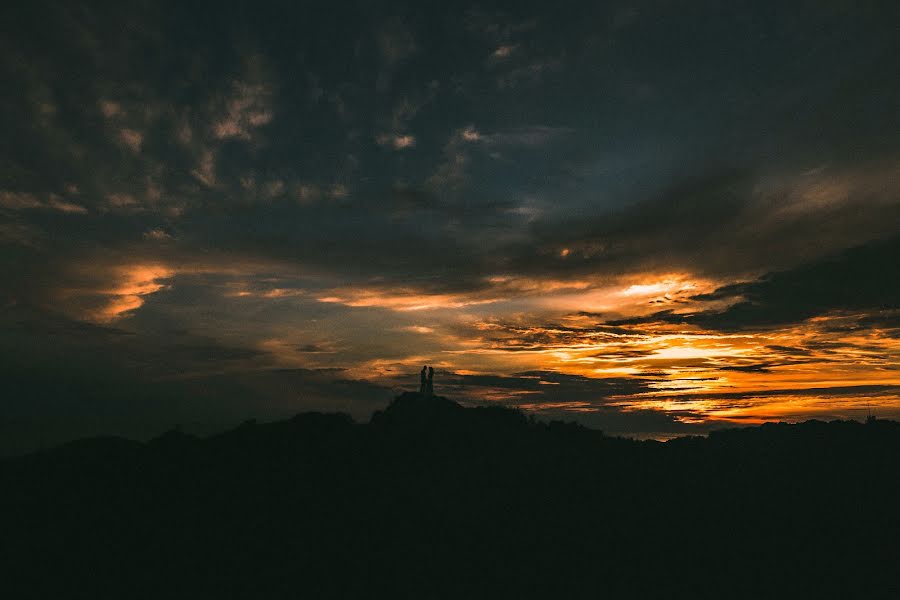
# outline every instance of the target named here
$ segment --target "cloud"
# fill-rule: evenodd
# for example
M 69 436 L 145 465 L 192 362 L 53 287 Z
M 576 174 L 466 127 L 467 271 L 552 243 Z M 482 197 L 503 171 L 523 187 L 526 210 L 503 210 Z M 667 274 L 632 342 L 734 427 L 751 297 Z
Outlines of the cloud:
M 461 294 L 422 293 L 414 289 L 382 288 L 384 289 L 358 286 L 353 288 L 333 289 L 318 297 L 319 302 L 341 304 L 352 307 L 371 307 L 386 308 L 400 312 L 459 308 L 472 305 L 496 302 L 500 298 L 479 298 Z
M 306 410 L 345 411 L 362 421 L 391 399 L 391 390 L 368 382 L 350 379 L 342 369 L 282 369 L 273 367 L 264 352 L 190 334 L 175 336 L 130 333 L 113 327 L 73 321 L 59 315 L 17 307 L 3 312 L 0 318 L 0 411 L 0 455 L 25 451 L 89 435 L 114 434 L 147 439 L 180 423 L 187 430 L 206 434 L 229 428 L 251 416 L 263 420 L 284 418 Z M 27 396 L 29 402 L 14 402 Z
M 318 354 L 321 353 L 332 353 L 335 351 L 327 346 L 320 345 L 316 344 L 302 344 L 296 348 L 297 352 Z
M 44 311 L 54 311 L 68 319 L 77 319 L 98 324 L 112 324 L 132 315 L 136 310 L 142 307 L 148 297 L 168 288 L 170 279 L 176 274 L 175 270 L 162 264 L 146 262 L 131 262 L 123 264 L 111 264 L 100 257 L 95 260 L 83 263 L 59 263 L 43 269 L 28 266 L 29 271 L 47 279 L 52 279 L 51 283 L 39 281 L 31 288 L 21 287 L 13 297 L 16 304 L 26 307 L 38 307 Z
M 435 332 L 435 328 L 425 326 L 417 325 L 413 325 L 411 326 L 407 326 L 401 327 L 401 331 L 402 330 L 414 333 L 423 334 L 430 334 Z
M 383 58 L 388 64 L 392 65 L 412 55 L 416 50 L 417 46 L 413 33 L 407 25 L 400 18 L 393 18 L 383 24 L 376 34 L 377 47 Z
M 173 271 L 160 265 L 136 265 L 122 268 L 116 275 L 117 280 L 112 288 L 100 292 L 111 299 L 98 311 L 94 313 L 93 318 L 100 322 L 111 322 L 122 318 L 143 305 L 145 296 L 155 293 L 167 287 L 160 281 L 173 276 Z
M 300 5 L 239 20 L 227 10 L 198 28 L 184 11 L 162 11 L 152 6 L 85 13 L 50 2 L 60 19 L 39 19 L 30 4 L 16 7 L 0 72 L 11 93 L 0 93 L 0 127 L 13 142 L 0 148 L 0 305 L 51 307 L 83 320 L 100 320 L 168 348 L 122 364 L 114 335 L 52 355 L 60 365 L 106 346 L 81 377 L 100 379 L 115 369 L 158 363 L 160 380 L 216 367 L 201 337 L 261 354 L 238 359 L 223 351 L 223 372 L 193 388 L 212 407 L 211 388 L 233 400 L 239 391 L 290 404 L 292 380 L 338 375 L 254 373 L 265 366 L 344 367 L 356 377 L 386 377 L 386 367 L 426 356 L 444 370 L 519 378 L 518 384 L 468 387 L 513 399 L 600 384 L 513 375 L 553 370 L 581 378 L 644 379 L 648 388 L 626 399 L 656 404 L 581 411 L 579 418 L 688 427 L 679 417 L 715 419 L 715 401 L 673 399 L 680 394 L 761 389 L 760 381 L 787 391 L 813 379 L 837 387 L 863 382 L 887 386 L 893 374 L 897 317 L 890 279 L 856 259 L 803 270 L 849 248 L 895 237 L 900 219 L 894 113 L 888 109 L 898 83 L 885 75 L 889 21 L 867 11 L 781 11 L 785 35 L 772 37 L 771 22 L 750 4 L 708 20 L 661 4 L 622 24 L 620 7 L 591 9 L 590 18 L 560 21 L 545 7 L 518 5 L 502 11 L 433 6 L 414 14 L 378 6 L 366 11 L 339 5 L 311 20 Z M 747 407 L 721 403 L 729 418 L 764 410 L 746 399 Z M 672 33 L 687 23 L 696 33 L 672 46 Z M 888 251 L 867 257 L 889 274 Z M 791 410 L 769 395 L 770 415 Z M 814 397 L 804 397 L 803 411 L 818 415 Z M 172 272 L 132 271 L 152 265 Z M 138 390 L 139 402 L 159 402 Z
M 273 118 L 273 112 L 271 106 L 271 100 L 273 93 L 270 85 L 260 82 L 233 81 L 230 95 L 225 102 L 223 114 L 212 124 L 213 135 L 219 139 L 236 139 L 249 141 L 256 129 L 270 123 Z
M 114 101 L 108 100 L 101 100 L 99 103 L 99 107 L 103 115 L 108 119 L 120 116 L 124 114 L 124 112 L 120 104 Z
M 472 387 L 492 388 L 496 390 L 506 390 L 519 399 L 519 403 L 534 406 L 545 404 L 576 403 L 586 408 L 601 405 L 618 396 L 637 394 L 648 390 L 649 381 L 637 378 L 593 378 L 550 371 L 526 371 L 507 376 L 483 375 L 453 375 L 442 377 L 442 386 L 463 388 Z
M 339 183 L 335 183 L 330 186 L 327 191 L 328 197 L 334 199 L 342 199 L 348 197 L 349 193 L 349 189 L 346 185 Z
M 146 231 L 143 235 L 144 239 L 155 241 L 165 241 L 173 239 L 172 236 L 162 229 L 157 228 Z
M 65 213 L 76 214 L 85 214 L 88 212 L 85 207 L 73 202 L 68 201 L 54 194 L 49 194 L 46 201 L 40 199 L 32 194 L 0 190 L 0 208 L 17 211 L 21 210 L 36 209 L 50 209 Z
M 127 193 L 113 193 L 108 195 L 108 207 L 114 210 L 119 210 L 140 211 L 144 208 L 139 201 L 134 195 Z
M 211 187 L 215 186 L 216 182 L 216 174 L 215 155 L 212 151 L 207 149 L 202 152 L 198 166 L 190 171 L 191 175 L 206 186 Z
M 523 86 L 531 86 L 540 84 L 544 78 L 545 74 L 559 70 L 563 67 L 563 63 L 559 59 L 548 57 L 537 59 L 523 65 L 512 69 L 498 77 L 496 85 L 500 90 L 509 90 Z
M 64 213 L 85 214 L 88 212 L 85 207 L 73 202 L 65 200 L 55 195 L 51 195 L 48 200 L 47 205 L 51 208 Z
M 322 190 L 318 185 L 307 183 L 299 183 L 295 185 L 295 194 L 298 202 L 302 205 L 313 203 L 318 201 L 322 196 Z
M 674 435 L 701 434 L 728 423 L 713 419 L 703 420 L 693 423 L 684 417 L 693 415 L 689 412 L 670 412 L 621 406 L 620 398 L 649 392 L 652 380 L 631 378 L 591 378 L 544 371 L 530 371 L 507 376 L 454 374 L 438 373 L 440 393 L 452 394 L 456 397 L 473 396 L 479 404 L 500 402 L 521 408 L 543 420 L 573 420 L 611 434 L 633 435 L 638 434 L 666 438 Z
M 698 275 L 750 276 L 775 268 L 788 268 L 866 241 L 895 234 L 900 212 L 896 183 L 890 184 L 893 167 L 870 167 L 842 175 L 850 189 L 841 201 L 831 201 L 827 208 L 797 212 L 791 220 L 779 215 L 787 201 L 802 205 L 804 201 L 794 199 L 794 186 L 761 187 L 756 176 L 741 170 L 727 169 L 682 179 L 641 201 L 609 213 L 598 212 L 595 217 L 573 219 L 560 210 L 535 224 L 530 242 L 507 250 L 514 269 L 524 271 L 580 274 L 585 272 L 662 271 L 688 270 Z M 559 257 L 562 248 L 569 249 L 566 257 Z
M 133 129 L 123 128 L 119 130 L 119 135 L 120 139 L 128 148 L 134 152 L 140 152 L 144 137 L 142 133 Z
M 20 223 L 10 222 L 8 223 L 0 222 L 0 244 L 16 245 L 34 248 L 38 248 L 42 232 L 30 226 Z
M 380 134 L 376 139 L 377 143 L 382 146 L 392 147 L 395 150 L 402 150 L 414 147 L 416 143 L 416 139 L 413 135 L 407 134 Z
M 900 310 L 900 282 L 888 275 L 900 261 L 900 238 L 894 238 L 870 243 L 790 270 L 770 273 L 755 281 L 722 287 L 711 293 L 695 296 L 694 300 L 717 300 L 733 298 L 738 300 L 723 310 L 708 310 L 692 313 L 678 313 L 668 310 L 644 317 L 611 321 L 612 325 L 659 321 L 694 324 L 708 328 L 730 330 L 774 327 L 803 321 L 810 318 L 835 312 Z
M 37 208 L 42 208 L 44 203 L 30 194 L 5 191 L 0 191 L 0 206 L 10 210 L 21 210 Z
M 465 142 L 480 142 L 500 146 L 537 147 L 561 140 L 575 133 L 574 129 L 567 127 L 558 127 L 542 125 L 532 125 L 495 132 L 491 134 L 482 133 L 470 126 L 463 129 L 458 133 Z
M 512 45 L 506 44 L 497 47 L 492 53 L 491 57 L 495 59 L 505 59 L 511 56 L 518 47 L 517 45 Z
M 474 127 L 470 126 L 462 130 L 461 135 L 463 140 L 470 142 L 480 141 L 482 139 L 482 135 Z

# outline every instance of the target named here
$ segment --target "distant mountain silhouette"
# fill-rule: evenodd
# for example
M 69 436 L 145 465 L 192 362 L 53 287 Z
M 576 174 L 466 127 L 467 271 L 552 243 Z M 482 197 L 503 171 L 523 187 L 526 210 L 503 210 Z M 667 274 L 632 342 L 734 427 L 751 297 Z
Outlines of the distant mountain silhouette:
M 262 424 L 249 421 L 225 433 L 201 439 L 174 429 L 144 444 L 112 437 L 90 439 L 0 462 L 0 584 L 3 598 L 741 598 L 898 597 L 900 542 L 900 424 L 891 421 L 776 424 L 714 432 L 708 438 L 680 438 L 664 443 L 616 438 L 570 423 L 542 423 L 506 408 L 465 408 L 443 397 L 406 392 L 364 425 L 343 414 L 304 413 L 286 421 Z

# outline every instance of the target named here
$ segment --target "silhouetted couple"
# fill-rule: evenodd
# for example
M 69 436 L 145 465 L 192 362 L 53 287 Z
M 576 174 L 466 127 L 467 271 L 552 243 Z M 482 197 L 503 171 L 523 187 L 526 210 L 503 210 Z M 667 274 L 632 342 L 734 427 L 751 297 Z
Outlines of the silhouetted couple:
M 434 373 L 434 369 L 424 365 L 420 373 L 420 388 L 419 393 L 431 397 L 434 393 L 433 381 Z

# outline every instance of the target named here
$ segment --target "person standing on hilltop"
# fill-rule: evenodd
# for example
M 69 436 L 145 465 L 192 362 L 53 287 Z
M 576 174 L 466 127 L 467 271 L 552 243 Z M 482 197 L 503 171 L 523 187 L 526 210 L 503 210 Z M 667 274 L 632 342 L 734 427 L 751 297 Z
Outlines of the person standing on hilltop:
M 426 394 L 428 389 L 427 374 L 427 366 L 423 366 L 423 367 L 420 373 L 420 385 L 419 394 Z
M 433 379 L 434 375 L 434 370 L 432 367 L 428 367 L 428 370 L 426 386 L 426 395 L 430 397 L 434 395 Z

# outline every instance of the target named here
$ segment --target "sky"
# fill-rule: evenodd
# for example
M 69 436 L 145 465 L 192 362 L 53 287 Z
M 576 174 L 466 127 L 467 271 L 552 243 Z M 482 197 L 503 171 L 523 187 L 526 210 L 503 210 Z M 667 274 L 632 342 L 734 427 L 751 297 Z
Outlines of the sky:
M 363 421 L 403 389 L 416 389 L 421 365 L 434 365 L 436 392 L 469 404 L 504 403 L 544 418 L 574 420 L 608 432 L 657 438 L 775 420 L 900 417 L 900 64 L 899 7 L 894 1 L 698 2 L 231 2 L 69 3 L 38 0 L 0 7 L 0 440 L 0 453 L 26 450 L 82 435 L 105 433 L 147 437 L 174 426 L 209 432 L 250 418 L 277 419 L 308 410 L 343 410 Z

